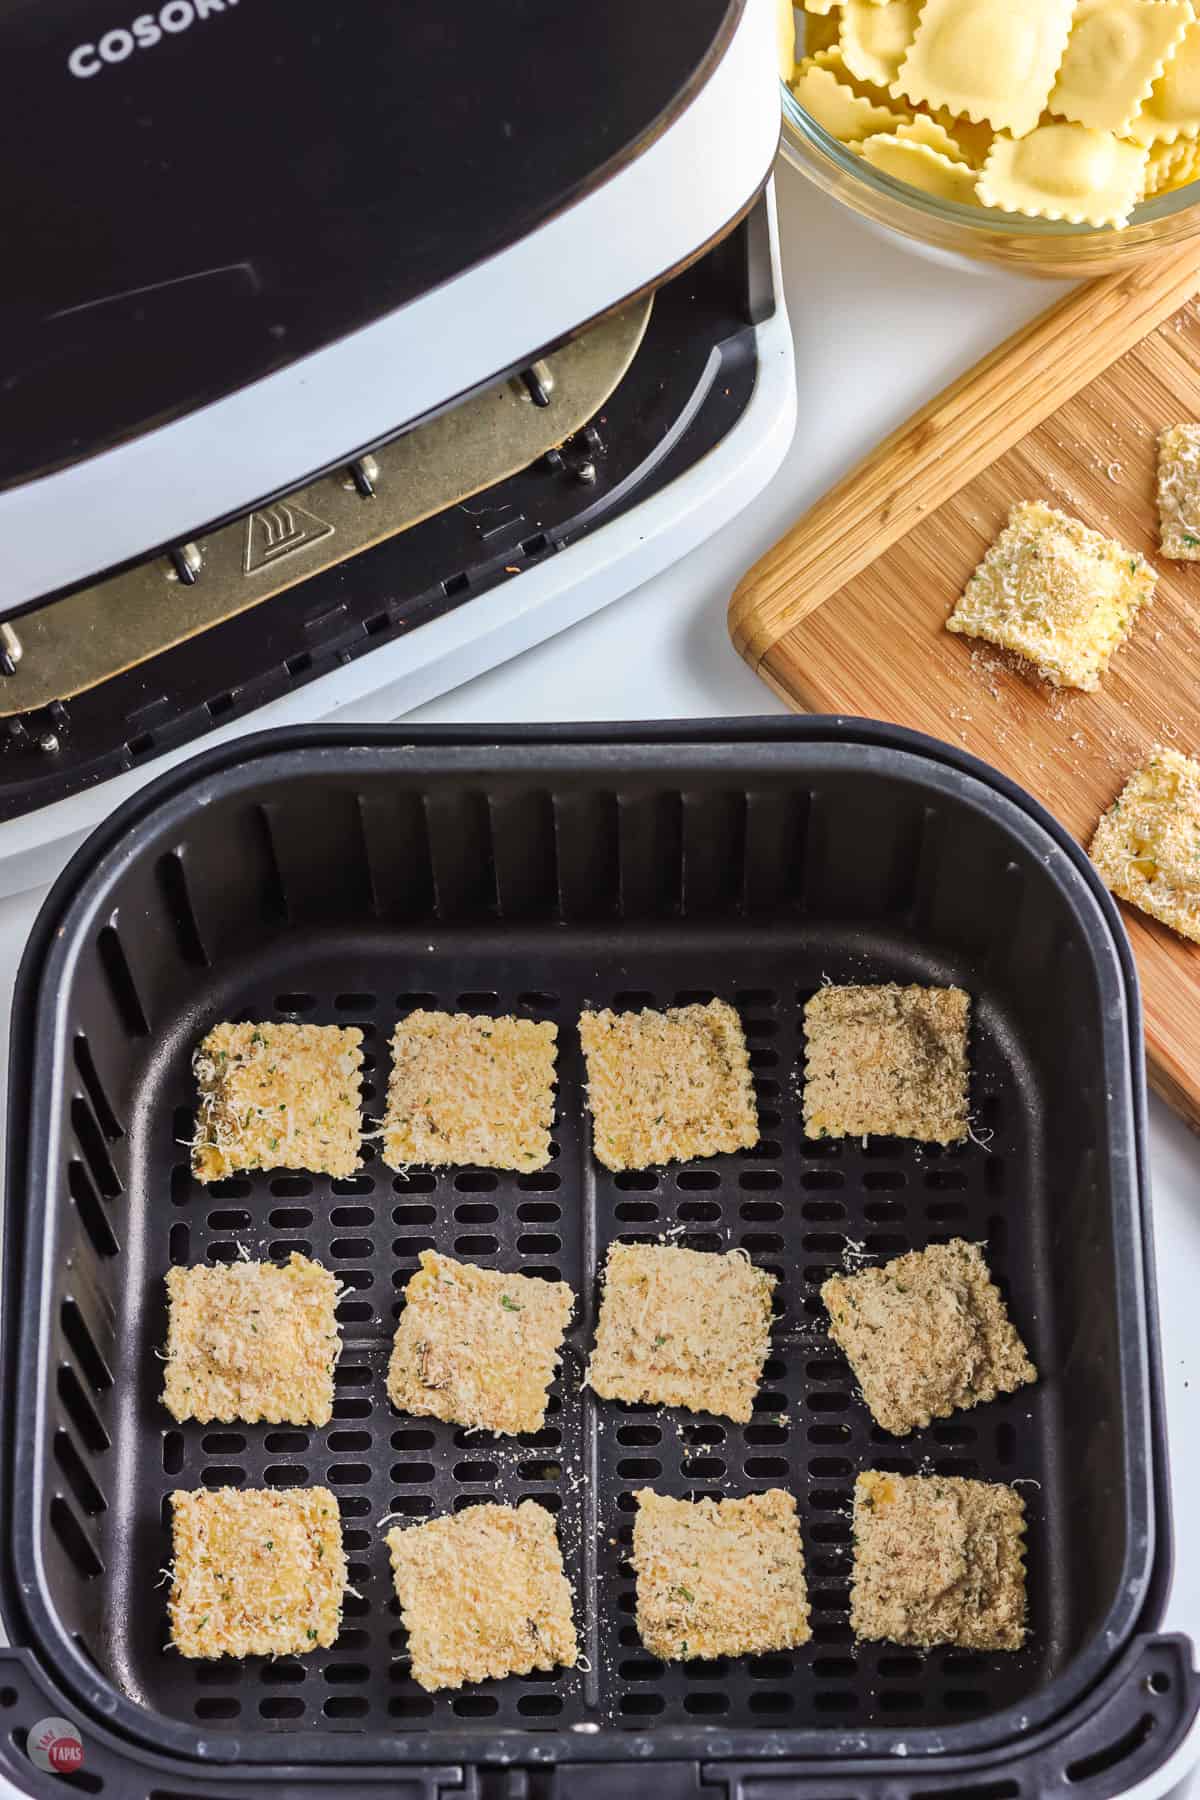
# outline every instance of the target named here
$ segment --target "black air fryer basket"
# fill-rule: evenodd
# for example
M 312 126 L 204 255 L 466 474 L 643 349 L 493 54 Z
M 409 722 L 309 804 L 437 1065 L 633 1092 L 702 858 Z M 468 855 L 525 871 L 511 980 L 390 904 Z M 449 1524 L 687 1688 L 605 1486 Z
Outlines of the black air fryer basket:
M 425 1800 L 468 1788 L 491 1800 L 613 1795 L 1011 1800 L 1055 1790 L 1115 1794 L 1164 1764 L 1198 1705 L 1189 1644 L 1158 1635 L 1171 1554 L 1145 1159 L 1140 1013 L 1133 964 L 1115 911 L 1077 847 L 1011 783 L 945 745 L 858 720 L 539 731 L 313 730 L 264 735 L 212 751 L 143 791 L 84 846 L 45 905 L 19 977 L 12 1044 L 5 1256 L 2 1600 L 12 1650 L 0 1651 L 0 1769 L 28 1791 L 53 1789 L 23 1753 L 30 1728 L 49 1714 L 76 1722 L 85 1748 L 72 1784 L 137 1800 L 231 1800 L 267 1785 L 314 1797 L 335 1783 Z M 195 1042 L 223 1017 L 354 1023 L 365 1032 L 367 1112 L 381 1110 L 392 1024 L 414 1004 L 555 1019 L 561 1039 L 555 1156 L 544 1172 L 387 1170 L 373 1152 L 354 1179 L 261 1172 L 202 1188 L 189 1174 Z M 557 1514 L 585 1654 L 579 1669 L 427 1695 L 412 1681 L 378 1521 L 392 1513 L 414 1522 L 486 1498 L 528 1498 Z M 849 1627 L 850 1489 L 861 1468 L 1019 1481 L 1028 1509 L 1029 1644 L 1017 1655 L 855 1644 Z M 980 1239 L 1041 1372 L 1038 1384 L 898 1440 L 874 1428 L 825 1330 L 818 1287 L 851 1247 L 876 1260 L 952 1236 Z M 338 1495 L 353 1587 L 337 1645 L 307 1658 L 188 1663 L 167 1646 L 168 1494 L 177 1487 L 326 1484 Z M 159 1405 L 167 1267 L 295 1250 L 320 1258 L 345 1286 L 334 1420 L 325 1430 L 175 1425 Z M 608 1244 L 662 1236 L 702 1250 L 740 1246 L 780 1279 L 770 1360 L 750 1425 L 601 1402 L 580 1386 Z M 699 1498 L 784 1485 L 800 1502 L 814 1637 L 800 1652 L 663 1666 L 639 1644 L 628 1550 L 636 1488 Z M 401 1291 L 426 1246 L 487 1265 L 564 1278 L 581 1296 L 544 1430 L 512 1441 L 394 1413 L 382 1382 Z M 659 1006 L 720 994 L 737 1004 L 749 1035 L 763 1135 L 755 1150 L 644 1173 L 610 1174 L 590 1156 L 575 1019 L 582 1005 Z M 895 980 L 961 984 L 972 993 L 972 1140 L 946 1149 L 884 1139 L 806 1142 L 798 1103 L 802 1004 L 821 982 Z

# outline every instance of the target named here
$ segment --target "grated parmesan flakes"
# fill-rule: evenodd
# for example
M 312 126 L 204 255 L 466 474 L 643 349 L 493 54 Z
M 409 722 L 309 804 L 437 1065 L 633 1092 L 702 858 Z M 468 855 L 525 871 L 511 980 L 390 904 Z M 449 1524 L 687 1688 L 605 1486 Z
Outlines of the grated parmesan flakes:
M 193 1174 L 205 1184 L 247 1169 L 289 1168 L 346 1177 L 360 1167 L 361 1137 L 360 1099 L 362 1034 L 357 1028 L 285 1023 L 221 1023 L 208 1033 L 194 1054 L 193 1068 L 199 1087 L 198 1116 L 192 1152 Z
M 686 1502 L 644 1489 L 637 1492 L 631 1563 L 636 1573 L 637 1627 L 646 1648 L 655 1656 L 668 1660 L 756 1654 L 801 1646 L 810 1640 L 811 1632 L 800 1529 L 794 1497 L 777 1488 L 737 1500 Z
M 1109 888 L 1124 900 L 1192 941 L 1200 942 L 1200 763 L 1174 750 L 1157 745 L 1146 764 L 1131 775 L 1117 800 L 1101 818 L 1089 849 L 1092 862 Z
M 588 1373 L 589 1384 L 600 1398 L 664 1404 L 749 1422 L 768 1349 L 775 1277 L 755 1267 L 744 1252 L 712 1253 L 659 1245 L 614 1243 L 609 1250 L 595 1344 Z
M 383 1133 L 383 1158 L 388 1167 L 463 1165 L 530 1171 L 543 1168 L 550 1162 L 558 1029 L 552 1022 L 415 1010 L 396 1026 L 392 1041 L 393 1061 Z
M 612 1171 L 638 1169 L 756 1146 L 759 1138 L 757 1110 L 744 1032 L 735 1008 L 717 999 L 708 1004 L 639 1013 L 583 1012 L 578 1025 L 587 1067 L 588 1100 L 593 1117 L 593 1146 L 597 1160 Z
M 174 1267 L 167 1272 L 168 1328 L 163 1404 L 176 1420 L 326 1425 L 332 1417 L 335 1364 L 341 1349 L 336 1317 L 338 1285 L 335 1275 L 295 1251 L 285 1266 L 253 1261 L 214 1266 Z
M 392 1403 L 401 1411 L 508 1434 L 536 1431 L 544 1425 L 548 1390 L 559 1360 L 563 1336 L 575 1302 L 571 1288 L 564 1283 L 463 1264 L 426 1249 L 420 1256 L 421 1269 L 409 1279 L 389 1366 L 387 1388 Z
M 804 1010 L 806 1050 L 803 1108 L 806 1136 L 813 1138 L 876 1134 L 942 1143 L 957 1142 L 968 1136 L 968 1074 L 967 1041 L 970 999 L 962 989 L 889 984 L 877 986 L 824 986 L 807 1003 Z
M 1043 503 L 1019 503 L 1012 508 L 1006 525 L 970 579 L 945 628 L 951 632 L 984 639 L 1023 657 L 1051 684 L 1093 691 L 1107 670 L 1113 654 L 1128 637 L 1140 606 L 1152 597 L 1157 575 L 1141 556 Z
M 338 1635 L 347 1576 L 337 1501 L 328 1489 L 318 1487 L 286 1490 L 216 1489 L 172 1493 L 174 1567 L 169 1606 L 171 1634 L 175 1647 L 188 1658 L 296 1655 L 332 1646 Z
M 1157 495 L 1160 518 L 1160 546 L 1163 555 L 1174 560 L 1200 560 L 1200 425 L 1181 423 L 1161 431 L 1158 440 Z
M 527 1500 L 515 1508 L 486 1503 L 417 1526 L 389 1531 L 386 1537 L 403 1624 L 409 1635 L 413 1679 L 428 1691 L 576 1664 L 578 1654 L 569 1583 L 566 1579 L 553 1516 L 535 1501 Z
M 910 1477 L 870 1472 L 857 1476 L 854 1501 L 854 1574 L 851 1592 L 851 1624 L 857 1638 L 918 1646 L 950 1644 L 973 1650 L 1019 1650 L 1026 1636 L 1023 1500 L 1013 1486 L 954 1477 Z
M 847 1276 L 837 1275 L 824 1282 L 820 1295 L 831 1316 L 830 1334 L 848 1359 L 875 1422 L 899 1437 L 956 1411 L 991 1400 L 1037 1378 L 1037 1372 L 1012 1324 L 978 1245 L 957 1238 Z

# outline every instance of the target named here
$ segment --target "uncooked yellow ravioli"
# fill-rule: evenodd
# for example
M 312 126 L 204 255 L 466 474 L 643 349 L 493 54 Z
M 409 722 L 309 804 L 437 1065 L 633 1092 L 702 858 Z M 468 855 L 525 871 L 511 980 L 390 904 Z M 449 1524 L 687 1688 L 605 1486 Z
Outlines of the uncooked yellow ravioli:
M 802 15 L 803 37 L 803 53 L 811 55 L 837 46 L 841 24 L 837 12 L 832 10 L 826 14 L 807 12 Z
M 861 153 L 865 161 L 889 175 L 940 199 L 970 205 L 975 203 L 977 178 L 976 172 L 962 161 L 956 161 L 923 143 L 895 134 L 876 134 L 863 143 Z
M 796 40 L 796 29 L 792 0 L 776 0 L 778 60 L 781 80 L 790 81 L 794 72 Z
M 1033 130 L 1050 94 L 1068 39 L 1075 0 L 926 0 L 916 32 L 891 91 L 895 96 L 943 108 L 1020 136 Z
M 1200 176 L 1200 142 L 1194 139 L 1179 139 L 1172 144 L 1160 143 L 1151 147 L 1143 181 L 1143 198 L 1150 198 L 1173 191 L 1189 184 Z
M 812 59 L 819 67 L 829 70 L 840 83 L 862 98 L 869 100 L 872 104 L 885 109 L 894 117 L 907 117 L 894 108 L 886 86 L 867 81 L 851 73 L 847 67 L 840 47 L 836 43 L 830 48 L 817 52 Z
M 1194 139 L 1200 132 L 1200 20 L 1189 25 L 1147 100 L 1129 128 L 1132 136 L 1142 143 L 1173 142 L 1180 138 Z
M 996 138 L 978 181 L 978 195 L 984 205 L 1030 216 L 1096 225 L 1125 225 L 1141 194 L 1147 158 L 1146 149 L 1109 133 L 1073 123 L 1052 121 L 1017 139 L 1001 132 Z
M 957 140 L 940 122 L 924 114 L 917 114 L 914 118 L 895 127 L 893 136 L 906 141 L 923 145 L 956 163 L 969 164 L 971 160 Z
M 860 97 L 838 80 L 833 72 L 812 62 L 802 64 L 792 85 L 792 91 L 797 100 L 830 135 L 846 143 L 867 137 L 873 133 L 890 130 L 903 121 L 904 116 Z
M 920 10 L 920 0 L 846 0 L 842 10 L 839 43 L 847 68 L 860 80 L 886 86 L 894 80 L 914 35 Z
M 963 116 L 957 117 L 944 108 L 938 108 L 929 113 L 917 111 L 915 118 L 931 117 L 934 123 L 940 124 L 954 140 L 965 159 L 977 168 L 982 167 L 996 135 L 993 129 L 986 121 L 974 122 Z
M 1057 81 L 1049 102 L 1050 112 L 1094 129 L 1126 135 L 1194 15 L 1187 0 L 1079 0 Z

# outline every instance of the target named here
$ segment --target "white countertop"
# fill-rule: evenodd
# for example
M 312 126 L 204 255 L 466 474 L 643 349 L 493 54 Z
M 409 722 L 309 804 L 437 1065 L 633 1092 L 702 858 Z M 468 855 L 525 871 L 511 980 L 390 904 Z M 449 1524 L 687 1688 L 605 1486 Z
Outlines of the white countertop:
M 787 299 L 796 341 L 800 420 L 794 445 L 773 484 L 733 525 L 662 575 L 571 630 L 410 716 L 438 722 L 636 719 L 777 713 L 784 709 L 732 651 L 725 627 L 725 607 L 735 580 L 831 482 L 914 409 L 1055 296 L 1056 286 L 999 274 L 948 270 L 869 230 L 784 167 L 778 185 Z M 1200 1382 L 1194 1315 L 1200 1277 L 1200 1144 L 1156 1101 L 1151 1110 L 1151 1145 L 1165 1372 L 1177 1525 L 1175 1579 L 1164 1624 L 1200 1640 L 1200 1536 L 1191 1527 L 1189 1499 L 1200 1484 Z M 0 902 L 0 1048 L 7 1051 L 8 1004 L 18 956 L 42 895 L 40 891 Z M 1195 1733 L 1165 1772 L 1138 1791 L 1139 1800 L 1168 1791 L 1200 1757 L 1200 1733 Z

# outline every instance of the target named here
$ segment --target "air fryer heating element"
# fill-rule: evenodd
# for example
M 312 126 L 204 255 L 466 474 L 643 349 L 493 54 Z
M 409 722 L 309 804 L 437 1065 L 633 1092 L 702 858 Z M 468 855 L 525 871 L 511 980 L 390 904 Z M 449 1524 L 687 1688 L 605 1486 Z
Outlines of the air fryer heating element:
M 807 721 L 752 742 L 553 743 L 312 733 L 212 757 L 150 791 L 63 880 L 24 975 L 17 1027 L 7 1261 L 8 1388 L 46 1397 L 21 1409 L 6 1471 L 5 1603 L 12 1631 L 83 1705 L 161 1756 L 307 1765 L 314 1779 L 377 1763 L 792 1758 L 810 1775 L 833 1755 L 850 1793 L 876 1756 L 927 1789 L 940 1769 L 1044 1755 L 1052 1718 L 1091 1716 L 1105 1671 L 1154 1621 L 1168 1523 L 1155 1496 L 1161 1461 L 1139 1180 L 1140 1085 L 1131 1061 L 1137 1002 L 1110 908 L 1064 846 L 1004 782 L 901 733 Z M 527 1176 L 480 1169 L 388 1171 L 373 1150 L 351 1180 L 271 1171 L 200 1187 L 189 1169 L 195 1041 L 218 1018 L 328 1020 L 364 1030 L 366 1111 L 381 1110 L 391 1025 L 415 1005 L 554 1019 L 559 1028 L 558 1120 L 549 1168 Z M 1021 1482 L 1029 1516 L 1030 1643 L 1016 1656 L 854 1644 L 848 1621 L 851 1482 L 864 1467 Z M 581 1625 L 581 1668 L 427 1695 L 411 1679 L 379 1521 L 416 1521 L 491 1499 L 534 1499 L 556 1513 Z M 166 1646 L 165 1593 L 151 1582 L 170 1554 L 168 1494 L 176 1488 L 318 1484 L 338 1495 L 353 1587 L 336 1647 L 309 1657 L 189 1664 Z M 980 1239 L 1044 1380 L 899 1441 L 874 1427 L 826 1330 L 818 1289 L 830 1271 L 953 1237 Z M 168 1266 L 295 1251 L 323 1261 L 344 1285 L 334 1421 L 325 1429 L 174 1425 L 158 1404 Z M 581 1383 L 607 1245 L 661 1238 L 703 1251 L 738 1246 L 780 1278 L 770 1358 L 751 1424 L 598 1401 Z M 639 1645 L 628 1556 L 635 1489 L 647 1485 L 697 1499 L 784 1485 L 800 1500 L 815 1635 L 802 1651 L 663 1666 Z M 544 1430 L 513 1441 L 393 1412 L 383 1382 L 402 1287 L 428 1246 L 470 1261 L 568 1281 L 581 1295 Z M 945 1149 L 889 1140 L 806 1142 L 798 1106 L 802 1003 L 822 982 L 894 979 L 966 985 L 974 997 L 971 1142 Z M 637 1009 L 706 999 L 733 999 L 750 1042 L 763 1141 L 751 1152 L 614 1176 L 591 1157 L 575 1021 L 585 1003 Z

